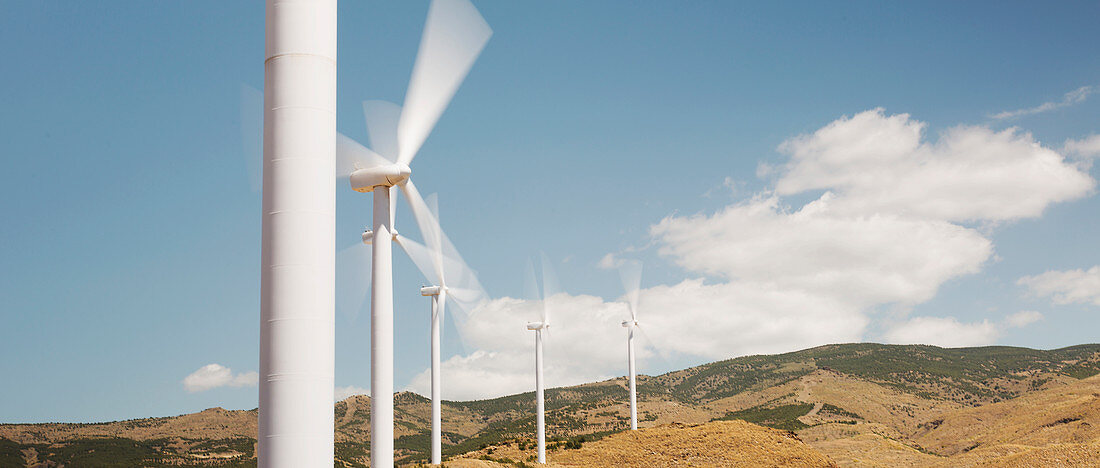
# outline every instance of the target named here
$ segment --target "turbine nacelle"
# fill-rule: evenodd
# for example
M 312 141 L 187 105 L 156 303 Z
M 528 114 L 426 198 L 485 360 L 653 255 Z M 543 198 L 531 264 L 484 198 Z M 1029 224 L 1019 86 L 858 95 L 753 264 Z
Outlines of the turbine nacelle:
M 395 163 L 394 164 L 384 165 L 367 168 L 358 169 L 351 173 L 349 177 L 352 189 L 358 192 L 364 193 L 371 192 L 377 187 L 389 187 L 404 184 L 409 178 L 411 174 L 411 169 L 407 164 Z
M 368 228 L 364 230 L 361 236 L 362 238 L 362 243 L 367 245 L 371 245 L 373 240 L 374 235 L 373 231 Z M 395 228 L 392 235 L 392 239 L 396 241 L 399 235 Z
M 631 321 L 627 320 L 629 321 L 624 321 L 620 324 L 625 328 L 634 328 L 639 326 L 639 323 L 636 321 Z
M 545 322 L 528 322 L 526 326 L 527 330 L 540 330 L 548 328 L 550 324 Z
M 420 291 L 422 296 L 438 296 L 443 289 L 445 289 L 440 286 L 421 286 Z

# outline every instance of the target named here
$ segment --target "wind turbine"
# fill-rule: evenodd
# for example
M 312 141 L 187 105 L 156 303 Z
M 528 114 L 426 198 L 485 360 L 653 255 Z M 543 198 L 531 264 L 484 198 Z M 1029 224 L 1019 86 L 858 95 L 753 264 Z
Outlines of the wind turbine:
M 544 402 L 543 349 L 544 333 L 548 334 L 551 323 L 548 301 L 557 291 L 552 270 L 546 255 L 542 253 L 541 260 L 543 285 L 539 302 L 541 310 L 541 320 L 536 322 L 528 322 L 526 328 L 535 332 L 535 358 L 536 406 L 537 461 L 541 464 L 546 464 L 545 451 L 545 406 Z M 539 298 L 539 289 L 536 283 L 533 264 L 528 264 L 528 289 L 534 298 Z
M 364 233 L 364 241 L 369 240 L 372 246 L 371 311 L 371 468 L 391 467 L 393 463 L 393 319 L 392 240 L 398 236 L 394 227 L 395 187 L 399 187 L 404 194 L 423 233 L 431 228 L 426 222 L 426 205 L 410 178 L 411 170 L 409 166 L 484 46 L 492 32 L 469 0 L 433 0 L 429 8 L 421 43 L 395 130 L 396 136 L 393 152 L 379 154 L 341 135 L 337 136 L 337 176 L 348 178 L 352 189 L 358 192 L 374 194 L 372 228 Z M 385 134 L 376 126 L 372 129 L 368 120 L 373 146 L 382 150 L 374 136 Z
M 431 284 L 420 288 L 421 295 L 431 297 L 430 303 L 431 407 L 431 463 L 437 465 L 442 463 L 441 444 L 441 388 L 442 384 L 440 354 L 445 307 L 448 299 L 458 305 L 460 311 L 469 312 L 486 297 L 473 272 L 461 258 L 440 227 L 437 197 L 433 194 L 426 198 L 431 217 L 427 219 L 429 226 L 424 235 L 427 246 L 421 245 L 403 236 L 398 236 L 396 240 Z
M 628 365 L 629 381 L 630 430 L 637 430 L 636 374 L 634 340 L 635 332 L 638 328 L 637 312 L 642 266 L 641 262 L 636 260 L 629 260 L 620 266 L 620 276 L 624 287 L 626 303 L 630 313 L 630 320 L 622 321 L 622 326 L 627 329 Z

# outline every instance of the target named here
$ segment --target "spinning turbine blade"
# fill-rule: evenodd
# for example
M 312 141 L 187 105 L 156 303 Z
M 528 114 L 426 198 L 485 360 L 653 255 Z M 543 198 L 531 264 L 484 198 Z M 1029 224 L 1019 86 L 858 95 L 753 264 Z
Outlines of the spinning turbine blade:
M 430 247 L 435 244 L 435 240 L 432 238 L 437 230 L 433 227 L 435 222 L 428 206 L 410 178 L 401 188 L 419 229 L 422 235 L 425 239 L 425 243 Z
M 341 179 L 349 177 L 351 173 L 359 169 L 393 164 L 380 155 L 360 144 L 354 140 L 340 133 L 337 133 L 336 140 L 336 177 Z
M 433 254 L 428 247 L 400 234 L 397 238 L 397 243 L 406 253 L 420 272 L 424 275 L 428 282 L 434 285 L 439 285 L 439 278 L 435 275 L 436 269 L 433 260 Z
M 632 321 L 637 321 L 637 314 L 642 268 L 642 263 L 637 260 L 627 260 L 619 267 L 620 277 L 623 285 L 628 306 Z
M 544 252 L 540 252 L 543 277 L 543 295 L 544 299 L 543 306 L 543 322 L 549 324 L 550 322 L 550 307 L 549 303 L 551 298 L 555 296 L 560 292 L 559 285 L 550 260 Z
M 458 306 L 458 313 L 452 315 L 457 322 L 464 322 L 465 316 L 487 299 L 487 295 L 478 281 L 474 272 L 463 260 L 440 227 L 437 218 L 432 212 L 432 206 L 438 202 L 429 203 L 422 198 L 415 186 L 411 181 L 402 186 L 405 197 L 426 240 L 426 245 L 417 243 L 404 236 L 399 236 L 401 244 L 413 259 L 418 268 L 432 284 L 446 287 L 449 291 L 448 297 Z
M 376 100 L 363 101 L 363 108 L 366 125 L 371 148 L 389 161 L 397 161 L 398 145 L 397 137 L 398 125 L 402 109 L 396 104 L 388 101 Z
M 351 323 L 355 323 L 360 312 L 366 308 L 367 298 L 371 282 L 371 247 L 366 245 L 358 244 L 340 250 L 336 256 L 336 308 Z
M 537 320 L 542 320 L 544 316 L 542 309 L 543 298 L 538 285 L 533 262 L 528 258 L 525 273 L 524 294 L 526 299 L 536 304 L 536 309 L 538 313 Z
M 415 61 L 398 128 L 399 154 L 397 161 L 406 165 L 411 162 L 452 98 L 491 35 L 492 31 L 476 9 L 468 0 L 434 0 L 430 6 L 417 57 Z
M 644 326 L 639 325 L 635 327 L 638 332 L 642 342 L 642 350 L 650 349 L 654 351 L 656 355 L 663 363 L 668 364 L 670 363 L 671 356 L 669 352 L 663 348 L 657 346 L 652 338 L 648 334 Z
M 430 237 L 433 243 L 432 247 L 434 251 L 433 253 L 436 267 L 441 286 L 446 286 L 446 277 L 444 269 L 443 250 L 441 237 L 442 235 L 441 222 L 439 217 L 438 204 L 438 195 L 433 193 L 429 195 L 426 200 L 426 204 L 432 217 L 433 224 L 432 227 L 433 232 Z

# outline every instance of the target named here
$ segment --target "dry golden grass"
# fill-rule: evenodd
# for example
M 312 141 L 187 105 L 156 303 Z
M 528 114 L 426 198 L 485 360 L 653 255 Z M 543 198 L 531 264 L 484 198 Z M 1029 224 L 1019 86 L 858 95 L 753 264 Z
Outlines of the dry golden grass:
M 672 467 L 681 466 L 704 467 L 833 467 L 838 466 L 826 456 L 804 443 L 790 432 L 763 427 L 741 421 L 717 421 L 699 425 L 671 424 L 615 434 L 594 442 L 586 443 L 581 449 L 552 451 L 548 453 L 549 466 L 568 467 Z M 463 459 L 447 462 L 446 466 L 465 467 L 488 467 L 503 466 L 491 460 L 476 460 L 485 455 L 497 460 L 505 459 L 523 461 L 531 455 L 531 449 L 521 453 L 510 447 L 493 447 L 465 455 Z
M 1038 447 L 1054 444 L 1075 444 L 1088 443 L 1100 439 L 1100 375 L 998 403 L 948 412 L 928 421 L 924 428 L 913 435 L 913 440 L 930 451 L 945 455 L 952 455 L 995 445 L 1010 444 Z

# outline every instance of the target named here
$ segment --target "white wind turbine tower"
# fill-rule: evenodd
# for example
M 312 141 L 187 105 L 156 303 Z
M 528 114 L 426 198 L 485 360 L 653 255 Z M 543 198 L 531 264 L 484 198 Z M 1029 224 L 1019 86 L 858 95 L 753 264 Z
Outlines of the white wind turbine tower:
M 292 1 L 288 0 L 266 0 L 263 127 L 263 170 L 258 449 L 258 467 L 299 467 L 331 465 L 334 453 L 334 422 L 333 409 L 335 338 L 334 310 L 335 186 L 333 176 L 336 121 L 337 0 Z
M 537 459 L 540 464 L 546 464 L 545 451 L 545 414 L 544 391 L 545 382 L 543 371 L 544 351 L 543 347 L 544 333 L 548 335 L 551 322 L 548 300 L 557 292 L 557 285 L 548 259 L 545 254 L 541 254 L 541 261 L 543 286 L 541 290 L 541 300 L 538 301 L 541 311 L 540 321 L 527 323 L 526 329 L 535 331 L 535 369 L 536 391 L 536 419 Z M 539 298 L 539 289 L 536 283 L 533 264 L 528 264 L 528 285 L 529 295 L 535 298 Z
M 631 430 L 637 430 L 636 368 L 635 360 L 634 336 L 639 324 L 637 318 L 638 303 L 642 265 L 640 261 L 634 260 L 628 260 L 620 268 L 620 276 L 624 287 L 626 303 L 630 313 L 630 320 L 622 321 L 622 326 L 627 328 L 628 368 L 629 376 L 629 392 L 630 426 Z
M 420 46 L 396 128 L 396 144 L 392 146 L 393 152 L 384 151 L 375 140 L 371 142 L 382 154 L 376 153 L 343 136 L 337 137 L 338 176 L 347 176 L 354 191 L 374 193 L 372 230 L 364 234 L 364 240 L 372 240 L 371 323 L 371 466 L 375 468 L 393 466 L 393 318 L 392 241 L 397 235 L 393 227 L 395 202 L 394 186 L 401 188 L 423 232 L 429 230 L 424 222 L 426 205 L 410 180 L 411 170 L 409 166 L 492 33 L 482 17 L 468 0 L 434 0 L 430 6 Z M 370 131 L 372 137 L 385 134 L 376 127 Z

